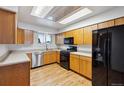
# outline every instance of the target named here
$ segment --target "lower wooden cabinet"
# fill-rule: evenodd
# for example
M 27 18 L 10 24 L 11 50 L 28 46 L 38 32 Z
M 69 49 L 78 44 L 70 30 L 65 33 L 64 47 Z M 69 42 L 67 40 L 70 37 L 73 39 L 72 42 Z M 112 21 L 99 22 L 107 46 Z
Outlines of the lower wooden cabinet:
M 70 69 L 75 71 L 75 72 L 79 73 L 79 57 L 80 56 L 76 55 L 71 54 L 70 57 Z
M 32 53 L 27 53 L 28 58 L 29 56 L 30 62 L 30 69 L 32 66 Z
M 43 56 L 43 60 L 44 64 L 48 64 L 52 63 L 57 62 L 57 55 L 56 51 L 47 51 L 49 52 L 45 52 Z
M 70 56 L 70 69 L 86 77 L 90 79 L 92 79 L 92 61 L 91 60 L 92 58 L 78 55 L 72 54 Z
M 87 57 L 80 56 L 80 63 L 79 61 L 80 68 L 79 73 L 91 79 L 92 79 L 92 63 L 91 58 Z
M 57 53 L 56 57 L 57 55 L 57 63 L 60 63 L 60 51 L 55 52 Z
M 30 84 L 30 63 L 28 62 L 22 62 L 24 63 L 12 64 L 14 65 L 1 66 L 0 69 L 0 86 L 29 86 Z

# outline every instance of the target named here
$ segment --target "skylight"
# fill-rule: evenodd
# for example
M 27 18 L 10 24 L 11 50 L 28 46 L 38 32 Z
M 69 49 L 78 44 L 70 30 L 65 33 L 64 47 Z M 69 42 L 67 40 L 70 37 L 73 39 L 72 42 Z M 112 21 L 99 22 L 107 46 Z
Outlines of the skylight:
M 70 23 L 71 22 L 82 17 L 87 15 L 93 12 L 91 10 L 87 8 L 84 8 L 82 9 L 68 17 L 60 21 L 59 22 L 59 23 L 64 24 Z
M 55 7 L 53 6 L 34 6 L 31 12 L 31 15 L 42 18 L 46 18 L 44 17 Z

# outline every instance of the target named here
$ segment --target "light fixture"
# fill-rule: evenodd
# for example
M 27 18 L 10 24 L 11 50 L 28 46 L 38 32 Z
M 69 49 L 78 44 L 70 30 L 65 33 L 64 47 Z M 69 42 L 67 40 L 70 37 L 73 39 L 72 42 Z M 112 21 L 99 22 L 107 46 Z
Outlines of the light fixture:
M 31 15 L 36 16 L 41 18 L 45 18 L 45 16 L 55 7 L 53 6 L 34 6 L 31 12 Z
M 84 8 L 80 10 L 75 13 L 74 13 L 70 16 L 67 17 L 62 20 L 58 21 L 58 22 L 62 24 L 66 24 L 80 18 L 89 14 L 93 12 L 91 10 L 87 8 Z

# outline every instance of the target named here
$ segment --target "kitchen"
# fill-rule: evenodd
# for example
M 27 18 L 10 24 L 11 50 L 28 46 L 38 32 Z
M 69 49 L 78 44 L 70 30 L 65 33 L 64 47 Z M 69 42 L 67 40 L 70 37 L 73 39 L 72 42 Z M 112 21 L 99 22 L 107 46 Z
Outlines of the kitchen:
M 108 82 L 108 80 L 104 80 L 107 76 L 103 77 L 102 79 L 96 78 L 99 73 L 96 73 L 94 65 L 96 58 L 94 52 L 98 53 L 97 57 L 103 60 L 101 50 L 103 45 L 108 48 L 107 45 L 100 43 L 105 37 L 101 40 L 103 34 L 101 33 L 103 29 L 113 28 L 117 28 L 122 30 L 124 23 L 124 15 L 123 11 L 124 7 L 110 6 L 106 7 L 102 6 L 84 6 L 86 7 L 80 6 L 47 6 L 43 7 L 29 6 L 21 6 L 17 7 L 0 7 L 0 47 L 1 51 L 0 56 L 0 85 L 10 85 L 10 86 L 14 85 L 29 86 L 29 85 L 36 86 L 34 85 L 43 86 L 51 85 L 53 86 L 57 85 L 68 86 L 77 86 L 106 85 L 104 86 L 111 85 L 124 85 L 124 81 L 122 79 L 124 75 L 123 72 L 124 70 L 122 69 L 124 66 L 120 60 L 121 68 L 121 75 L 119 74 L 121 78 L 116 78 L 116 80 Z M 123 47 L 122 41 L 118 44 L 122 45 L 122 47 L 117 47 L 121 54 L 123 55 L 119 49 Z M 107 75 L 106 69 L 101 74 Z M 117 59 L 116 60 L 121 58 L 116 55 Z M 108 34 L 106 34 L 106 38 L 108 39 Z M 40 13 L 35 10 L 39 9 Z M 96 39 L 95 35 L 99 36 Z M 44 7 L 44 11 L 40 11 L 43 9 Z M 75 14 L 77 16 L 74 18 Z M 123 39 L 121 35 L 119 36 Z M 106 67 L 106 64 L 103 65 Z M 118 67 L 120 66 L 118 63 Z M 107 42 L 105 38 L 106 43 Z M 100 69 L 97 70 L 100 71 Z M 117 44 L 113 45 L 114 46 Z M 107 70 L 108 72 L 108 67 Z M 115 82 L 118 81 L 120 82 Z

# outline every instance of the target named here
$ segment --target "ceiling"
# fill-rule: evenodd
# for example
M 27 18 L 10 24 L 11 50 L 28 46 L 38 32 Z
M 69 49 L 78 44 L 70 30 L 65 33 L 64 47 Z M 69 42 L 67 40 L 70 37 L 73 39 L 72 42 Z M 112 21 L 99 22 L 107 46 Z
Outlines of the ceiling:
M 48 14 L 44 19 L 42 18 L 37 17 L 30 15 L 31 12 L 33 7 L 31 6 L 19 6 L 18 15 L 18 22 L 22 22 L 27 23 L 33 25 L 39 26 L 40 27 L 42 26 L 54 29 L 60 29 L 72 24 L 76 23 L 77 22 L 82 21 L 86 19 L 99 14 L 102 13 L 109 11 L 114 8 L 116 7 L 114 6 L 84 6 L 86 7 L 82 6 L 56 6 L 53 10 L 48 13 Z M 84 7 L 91 9 L 93 12 L 90 14 L 80 18 L 74 21 L 67 24 L 61 24 L 57 22 L 59 20 L 68 15 L 79 8 L 81 7 L 82 7 L 86 8 Z M 50 16 L 52 16 L 54 18 L 53 21 L 46 19 Z

